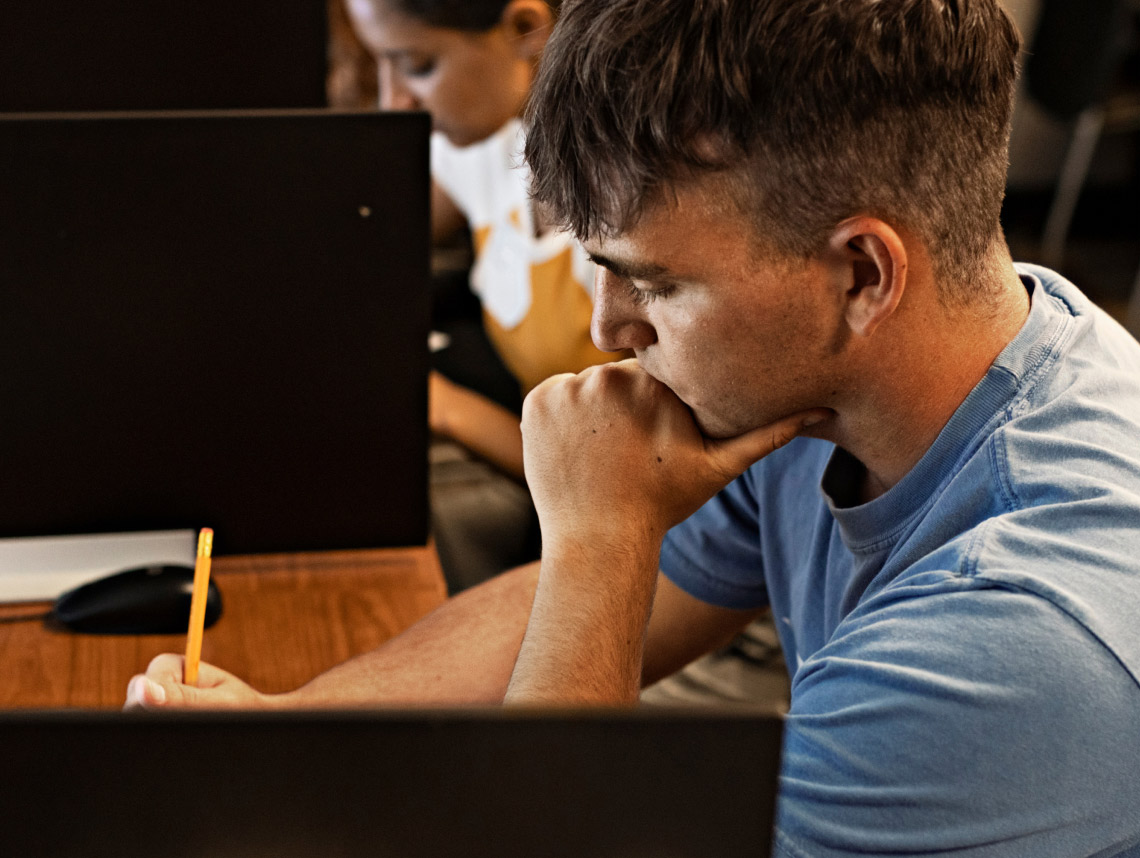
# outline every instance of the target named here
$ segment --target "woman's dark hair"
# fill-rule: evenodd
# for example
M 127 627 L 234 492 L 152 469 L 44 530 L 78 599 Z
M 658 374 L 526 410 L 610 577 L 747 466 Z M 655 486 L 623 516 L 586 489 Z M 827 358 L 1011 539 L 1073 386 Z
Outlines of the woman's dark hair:
M 393 8 L 406 15 L 434 27 L 471 31 L 487 31 L 497 24 L 510 0 L 389 0 Z M 561 0 L 546 0 L 548 4 L 556 14 L 561 4 Z

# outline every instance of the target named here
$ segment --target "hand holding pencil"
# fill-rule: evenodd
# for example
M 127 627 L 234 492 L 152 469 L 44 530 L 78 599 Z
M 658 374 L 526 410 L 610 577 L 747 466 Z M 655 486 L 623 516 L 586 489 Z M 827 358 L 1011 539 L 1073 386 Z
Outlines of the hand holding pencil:
M 237 677 L 213 665 L 200 663 L 201 650 L 207 605 L 213 536 L 212 528 L 203 528 L 199 534 L 185 657 L 172 653 L 161 654 L 152 659 L 145 673 L 136 675 L 129 681 L 124 709 L 179 707 L 237 708 L 265 708 L 271 696 L 259 692 Z M 199 670 L 201 666 L 203 685 L 199 685 Z

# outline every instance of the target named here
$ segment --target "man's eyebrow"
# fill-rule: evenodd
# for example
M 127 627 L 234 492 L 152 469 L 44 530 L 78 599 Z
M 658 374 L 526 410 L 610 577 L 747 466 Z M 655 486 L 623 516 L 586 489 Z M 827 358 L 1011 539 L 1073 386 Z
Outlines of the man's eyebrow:
M 671 271 L 665 266 L 654 263 L 629 263 L 611 259 L 600 254 L 588 253 L 590 260 L 596 264 L 610 271 L 619 277 L 626 279 L 648 280 L 661 278 L 670 275 Z

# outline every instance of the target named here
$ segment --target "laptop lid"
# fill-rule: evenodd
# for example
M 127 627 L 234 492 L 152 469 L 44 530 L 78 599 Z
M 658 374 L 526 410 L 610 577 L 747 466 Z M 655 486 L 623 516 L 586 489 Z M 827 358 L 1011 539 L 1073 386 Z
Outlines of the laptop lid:
M 329 45 L 328 0 L 195 0 L 191 3 L 166 0 L 102 0 L 73 3 L 46 3 L 41 0 L 4 0 L 0 5 L 0 33 L 4 34 L 4 49 L 0 53 L 0 111 L 83 111 L 193 109 L 309 108 L 326 106 Z
M 769 854 L 783 722 L 777 715 L 751 711 L 641 709 L 624 711 L 539 712 L 510 710 L 326 713 L 122 715 L 115 713 L 10 713 L 0 716 L 0 765 L 4 847 L 9 854 L 61 858 L 163 858 L 183 855 L 368 858 L 564 858 L 753 858 Z
M 0 455 L 6 464 L 0 486 L 0 537 L 214 528 L 218 553 L 253 553 L 423 544 L 427 538 L 426 382 L 429 311 L 428 118 L 424 114 L 300 112 L 134 114 L 0 117 L 0 403 Z

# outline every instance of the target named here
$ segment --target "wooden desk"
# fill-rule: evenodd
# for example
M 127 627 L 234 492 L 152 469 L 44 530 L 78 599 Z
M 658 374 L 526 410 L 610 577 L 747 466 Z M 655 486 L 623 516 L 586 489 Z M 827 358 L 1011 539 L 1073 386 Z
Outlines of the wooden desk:
M 217 623 L 205 632 L 201 657 L 249 681 L 256 688 L 269 692 L 291 690 L 321 672 L 398 634 L 441 603 L 447 593 L 434 548 L 411 548 L 305 554 L 214 558 L 212 574 L 223 597 L 223 612 Z M 45 612 L 50 604 L 0 606 L 0 709 L 73 707 L 118 708 L 123 704 L 128 680 L 160 652 L 184 652 L 186 635 L 113 636 L 76 634 L 41 621 L 7 622 L 7 618 Z

